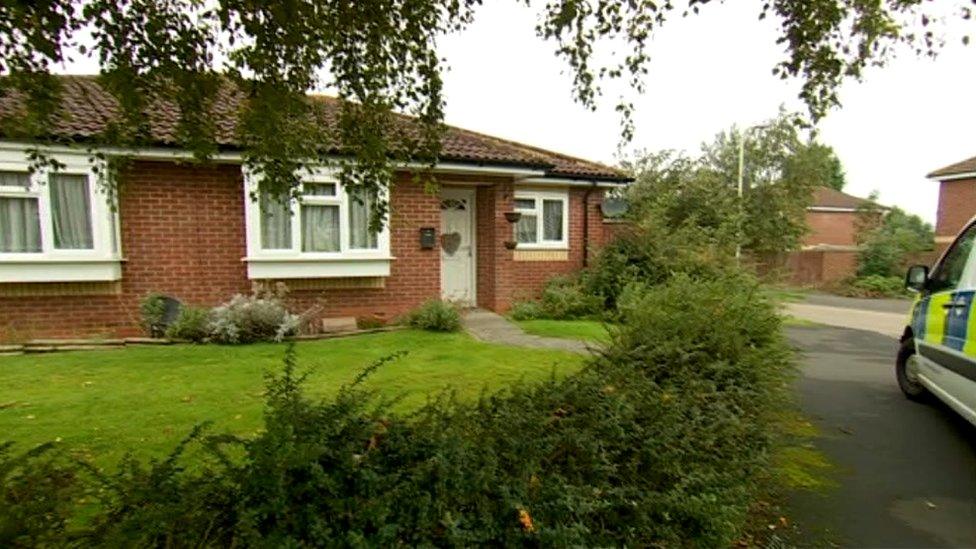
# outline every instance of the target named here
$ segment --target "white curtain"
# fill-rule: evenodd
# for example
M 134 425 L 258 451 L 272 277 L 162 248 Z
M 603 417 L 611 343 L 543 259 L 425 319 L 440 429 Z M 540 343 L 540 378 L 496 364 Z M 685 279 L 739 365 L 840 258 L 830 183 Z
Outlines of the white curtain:
M 543 200 L 543 239 L 550 241 L 561 241 L 563 236 L 563 202 L 558 200 Z
M 302 250 L 308 252 L 336 252 L 340 250 L 339 235 L 339 207 L 335 205 L 302 205 Z
M 51 175 L 49 182 L 54 247 L 58 249 L 93 249 L 93 244 L 90 199 L 87 175 L 79 175 L 59 174 L 55 173 Z
M 289 202 L 280 200 L 266 193 L 262 193 L 260 199 L 261 221 L 261 245 L 263 249 L 290 249 L 292 240 L 291 233 L 291 216 Z
M 36 253 L 41 252 L 40 224 L 37 199 L 32 197 L 0 197 L 0 252 L 15 253 Z
M 369 230 L 370 211 L 372 204 L 372 200 L 360 194 L 354 195 L 350 193 L 349 201 L 350 247 L 356 249 L 374 249 L 378 247 L 377 234 Z
M 519 243 L 537 243 L 537 218 L 535 214 L 528 214 L 523 212 L 521 217 L 516 224 L 516 241 Z

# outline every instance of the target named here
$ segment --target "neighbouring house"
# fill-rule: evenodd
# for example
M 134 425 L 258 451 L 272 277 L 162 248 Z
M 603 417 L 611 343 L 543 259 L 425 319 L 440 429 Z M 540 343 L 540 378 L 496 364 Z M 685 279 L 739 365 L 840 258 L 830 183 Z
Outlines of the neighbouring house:
M 940 253 L 951 244 L 957 234 L 976 213 L 976 157 L 972 157 L 931 172 L 927 177 L 940 183 L 939 197 L 935 233 L 936 250 Z
M 850 248 L 857 247 L 858 220 L 861 209 L 870 205 L 870 200 L 847 194 L 832 188 L 820 186 L 814 190 L 812 203 L 807 209 L 806 220 L 809 230 L 803 240 L 803 249 L 809 249 L 830 247 L 841 248 L 846 247 Z
M 814 191 L 811 205 L 807 207 L 806 220 L 809 231 L 804 237 L 801 250 L 788 254 L 785 264 L 785 275 L 792 284 L 807 286 L 829 285 L 854 276 L 857 271 L 858 252 L 857 235 L 863 208 L 871 204 L 871 200 L 851 195 L 826 187 L 816 187 Z M 879 206 L 881 213 L 886 209 Z
M 87 146 L 108 154 L 119 151 L 95 142 L 119 109 L 94 77 L 63 77 L 62 106 L 50 135 L 77 145 L 46 148 L 64 168 L 30 173 L 25 153 L 31 144 L 0 137 L 0 339 L 132 335 L 139 332 L 138 301 L 151 292 L 163 293 L 195 306 L 213 306 L 265 282 L 284 282 L 293 311 L 318 310 L 322 317 L 351 316 L 390 320 L 433 297 L 504 312 L 515 299 L 536 295 L 548 278 L 580 269 L 607 234 L 600 208 L 604 192 L 630 181 L 622 172 L 600 164 L 453 127 L 447 128 L 437 175 L 440 186 L 436 194 L 427 193 L 404 168 L 390 192 L 391 217 L 380 233 L 370 233 L 366 207 L 349 197 L 332 173 L 323 168 L 305 180 L 302 198 L 290 204 L 294 216 L 273 200 L 250 200 L 249 195 L 259 182 L 243 173 L 233 116 L 240 93 L 222 96 L 214 112 L 220 151 L 210 163 L 200 164 L 174 145 L 177 113 L 171 103 L 158 101 L 147 114 L 152 144 L 123 152 L 135 160 L 123 171 L 117 206 L 110 205 L 97 183 Z M 20 112 L 15 98 L 0 99 L 0 117 Z M 341 106 L 336 99 L 314 96 L 332 111 Z M 510 211 L 522 214 L 517 223 L 507 220 Z

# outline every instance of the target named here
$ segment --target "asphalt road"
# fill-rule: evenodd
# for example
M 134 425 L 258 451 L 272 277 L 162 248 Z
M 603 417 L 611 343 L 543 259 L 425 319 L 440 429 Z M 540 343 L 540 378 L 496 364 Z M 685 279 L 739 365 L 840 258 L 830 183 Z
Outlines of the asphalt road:
M 900 393 L 893 374 L 893 363 L 898 343 L 892 338 L 865 331 L 825 326 L 789 328 L 789 337 L 802 353 L 802 375 L 798 382 L 800 406 L 821 432 L 815 445 L 837 465 L 831 474 L 837 486 L 823 494 L 804 493 L 793 496 L 789 509 L 801 532 L 801 541 L 814 545 L 853 547 L 976 547 L 976 429 L 941 404 L 924 405 L 907 401 Z

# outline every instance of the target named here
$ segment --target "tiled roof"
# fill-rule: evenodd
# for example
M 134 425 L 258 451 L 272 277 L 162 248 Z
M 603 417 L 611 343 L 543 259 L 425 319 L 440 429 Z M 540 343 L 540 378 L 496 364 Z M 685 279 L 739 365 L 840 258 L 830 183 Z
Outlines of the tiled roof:
M 972 173 L 976 173 L 976 157 L 972 157 L 931 172 L 927 177 L 931 178 L 935 178 Z
M 442 141 L 441 160 L 468 163 L 521 166 L 545 170 L 548 176 L 569 178 L 626 181 L 630 179 L 626 174 L 612 167 L 447 125 Z M 101 87 L 95 76 L 62 76 L 62 112 L 55 117 L 49 137 L 85 140 L 97 138 L 110 122 L 119 115 L 119 108 L 114 97 Z M 244 91 L 229 85 L 222 88 L 213 104 L 213 115 L 216 142 L 222 147 L 232 149 L 240 146 L 237 137 L 237 113 L 245 99 Z M 175 105 L 171 101 L 159 100 L 146 111 L 153 145 L 178 146 L 176 133 L 179 114 Z M 321 122 L 333 128 L 337 125 L 340 103 L 335 97 L 313 95 L 309 97 L 322 106 Z M 0 98 L 0 118 L 15 117 L 22 111 L 22 102 L 15 93 Z M 399 131 L 409 136 L 415 132 L 414 118 L 398 115 L 397 122 Z
M 813 200 L 810 208 L 832 208 L 855 209 L 864 205 L 870 204 L 870 200 L 847 194 L 832 188 L 819 186 L 814 189 Z

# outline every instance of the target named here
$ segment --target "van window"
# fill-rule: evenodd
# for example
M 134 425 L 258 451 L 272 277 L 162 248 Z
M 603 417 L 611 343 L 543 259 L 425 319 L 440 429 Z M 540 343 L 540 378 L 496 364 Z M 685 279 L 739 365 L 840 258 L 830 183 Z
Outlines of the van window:
M 954 290 L 958 287 L 970 258 L 976 238 L 976 225 L 971 225 L 953 244 L 930 278 L 928 289 L 932 292 L 941 292 Z

